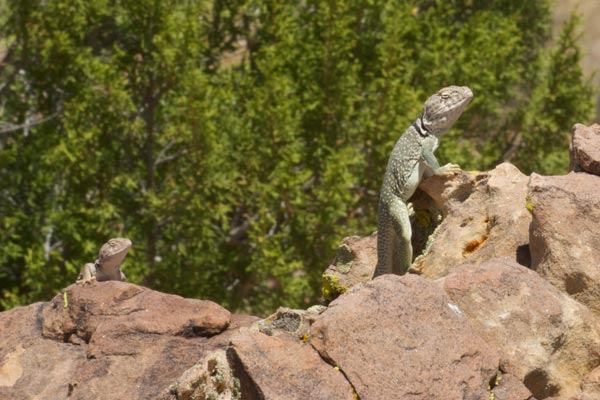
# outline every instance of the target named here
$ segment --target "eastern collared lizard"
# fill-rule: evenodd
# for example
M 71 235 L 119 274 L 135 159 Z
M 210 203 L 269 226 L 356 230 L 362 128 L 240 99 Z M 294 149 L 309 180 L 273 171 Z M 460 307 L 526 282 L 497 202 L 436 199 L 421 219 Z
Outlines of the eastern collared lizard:
M 412 231 L 409 218 L 410 208 L 408 201 L 415 191 L 424 177 L 452 174 L 461 171 L 457 164 L 447 164 L 441 167 L 433 154 L 439 145 L 440 135 L 446 132 L 461 115 L 473 97 L 472 91 L 468 87 L 450 86 L 438 91 L 425 102 L 423 109 L 416 121 L 407 129 L 396 143 L 388 162 L 380 195 L 378 211 L 378 241 L 377 246 L 378 260 L 374 277 L 387 273 L 402 274 L 406 273 L 412 262 L 413 251 L 411 241 Z
M 86 283 L 94 280 L 99 281 L 115 280 L 120 281 L 125 281 L 126 277 L 121 270 L 121 265 L 129 250 L 132 244 L 131 240 L 126 238 L 114 238 L 107 241 L 100 249 L 98 259 L 93 263 L 86 263 L 76 282 L 78 283 Z

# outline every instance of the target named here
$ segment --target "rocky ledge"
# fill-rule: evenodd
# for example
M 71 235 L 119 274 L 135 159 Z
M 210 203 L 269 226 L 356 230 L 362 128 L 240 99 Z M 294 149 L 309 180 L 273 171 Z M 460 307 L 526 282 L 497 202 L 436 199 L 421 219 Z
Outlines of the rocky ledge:
M 600 399 L 600 178 L 600 124 L 588 127 L 579 124 L 574 127 L 570 173 L 564 176 L 524 175 L 508 163 L 484 173 L 463 173 L 451 178 L 433 178 L 424 182 L 413 200 L 414 247 L 420 254 L 408 275 L 371 278 L 376 262 L 376 234 L 364 238 L 354 237 L 343 239 L 333 264 L 323 273 L 323 293 L 328 306 L 316 306 L 306 310 L 280 309 L 267 319 L 236 315 L 209 301 L 186 299 L 121 282 L 101 282 L 67 287 L 50 302 L 38 303 L 0 313 L 0 398 L 97 399 L 472 399 L 518 400 L 545 399 L 587 400 Z

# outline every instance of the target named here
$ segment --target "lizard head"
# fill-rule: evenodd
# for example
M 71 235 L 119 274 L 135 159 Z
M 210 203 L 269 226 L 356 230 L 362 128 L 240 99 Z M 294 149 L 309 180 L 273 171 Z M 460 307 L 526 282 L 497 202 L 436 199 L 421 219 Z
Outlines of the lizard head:
M 466 86 L 450 86 L 440 90 L 429 98 L 425 103 L 423 110 L 420 116 L 421 125 L 426 131 L 431 132 L 448 129 L 460 116 L 470 102 L 473 97 L 472 91 Z
M 123 260 L 131 247 L 132 243 L 130 239 L 124 238 L 114 238 L 109 240 L 101 247 L 98 260 L 100 264 L 107 267 L 112 266 L 120 266 Z

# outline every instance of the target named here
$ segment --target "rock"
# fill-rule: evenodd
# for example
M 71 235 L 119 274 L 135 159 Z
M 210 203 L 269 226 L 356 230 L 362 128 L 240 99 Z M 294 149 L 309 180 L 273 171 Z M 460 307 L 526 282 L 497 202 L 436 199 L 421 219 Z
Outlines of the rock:
M 327 301 L 331 301 L 358 283 L 367 282 L 371 280 L 377 263 L 377 237 L 375 233 L 367 237 L 363 238 L 355 236 L 344 238 L 338 248 L 336 257 L 334 261 L 325 271 L 322 276 L 322 292 L 323 296 Z
M 469 198 L 472 194 L 475 188 L 479 182 L 488 178 L 488 173 L 461 171 L 460 173 L 446 176 L 434 176 L 424 179 L 419 186 L 419 190 L 427 194 L 432 200 L 443 215 L 447 215 L 452 203 L 461 203 Z
M 569 171 L 579 172 L 581 171 L 600 176 L 600 124 L 595 124 L 589 127 L 582 124 L 575 124 L 573 128 L 572 141 L 570 147 L 570 162 Z
M 600 177 L 581 173 L 571 173 L 565 176 L 544 177 L 533 173 L 529 185 L 529 197 L 532 208 L 533 219 L 530 229 L 530 246 L 532 258 L 532 268 L 558 288 L 589 307 L 596 313 L 600 313 Z
M 62 341 L 78 342 L 83 341 L 88 344 L 88 357 L 95 357 L 99 355 L 129 355 L 142 351 L 137 339 L 141 335 L 166 335 L 174 337 L 214 336 L 229 327 L 231 313 L 213 302 L 183 298 L 179 296 L 166 294 L 123 282 L 116 281 L 94 282 L 90 285 L 72 285 L 65 289 L 62 295 L 57 295 L 42 311 L 42 332 L 43 336 Z
M 0 398 L 13 399 L 33 398 L 82 400 L 87 399 L 154 399 L 204 356 L 218 349 L 224 350 L 235 328 L 253 323 L 257 318 L 231 315 L 228 311 L 212 302 L 181 298 L 122 282 L 108 281 L 82 285 L 71 285 L 49 302 L 20 307 L 0 314 L 0 330 L 2 337 L 0 348 Z
M 323 306 L 314 306 L 306 310 L 299 310 L 281 307 L 272 315 L 264 319 L 257 321 L 252 325 L 251 329 L 272 336 L 277 336 L 282 334 L 287 335 L 294 339 L 306 341 L 310 334 L 310 327 L 318 315 L 327 308 Z
M 414 214 L 411 218 L 413 233 L 412 243 L 415 254 L 425 252 L 415 259 L 409 271 L 433 279 L 447 275 L 453 267 L 467 262 L 480 263 L 493 258 L 509 256 L 524 266 L 530 266 L 531 261 L 528 247 L 531 215 L 527 209 L 526 200 L 528 178 L 511 164 L 503 163 L 490 172 L 473 174 L 465 171 L 451 177 L 432 177 L 423 181 L 412 199 Z M 344 238 L 338 249 L 336 258 L 324 273 L 322 290 L 324 298 L 330 301 L 357 284 L 371 281 L 377 262 L 377 234 L 365 238 L 355 237 Z
M 417 258 L 409 271 L 434 279 L 447 275 L 453 267 L 467 262 L 477 264 L 496 257 L 510 257 L 525 266 L 529 266 L 530 260 L 528 245 L 531 216 L 526 207 L 526 199 L 528 178 L 511 164 L 503 163 L 488 173 L 475 175 L 472 192 L 467 191 L 469 181 L 460 178 L 454 190 L 444 195 L 437 194 L 445 188 L 439 182 L 447 182 L 440 178 L 425 180 L 420 187 L 433 198 L 439 198 L 446 202 L 447 213 L 435 233 L 430 245 L 425 254 Z
M 233 376 L 232 372 L 228 364 L 225 350 L 217 350 L 201 358 L 203 359 L 189 369 L 185 371 L 179 380 L 168 388 L 160 399 L 163 400 L 185 400 L 202 399 L 225 400 L 237 400 L 241 399 L 241 393 L 239 380 Z
M 0 331 L 1 335 L 0 350 L 0 399 L 28 399 L 32 398 L 47 399 L 64 399 L 73 390 L 71 374 L 75 373 L 78 366 L 83 367 L 87 361 L 85 354 L 80 347 L 42 338 L 37 322 L 43 303 L 36 303 L 23 307 L 19 307 L 0 313 Z M 106 373 L 107 367 L 99 366 L 98 370 Z M 115 381 L 125 383 L 117 377 Z M 93 360 L 94 365 L 98 365 L 97 361 Z M 84 373 L 91 373 L 88 368 Z
M 590 372 L 590 373 L 584 380 L 582 384 L 582 392 L 578 399 L 579 400 L 596 400 L 600 399 L 600 367 L 597 367 Z
M 354 396 L 352 388 L 341 372 L 322 360 L 314 349 L 309 344 L 293 339 L 286 335 L 274 336 L 269 336 L 259 332 L 253 332 L 249 330 L 242 330 L 232 337 L 230 347 L 227 351 L 229 362 L 236 376 L 240 381 L 240 385 L 244 400 L 263 399 L 284 399 L 289 400 L 298 399 L 325 400 L 342 399 L 353 400 Z
M 493 399 L 504 400 L 535 400 L 528 389 L 523 384 L 519 379 L 510 374 L 501 374 L 499 373 L 491 389 L 490 390 L 494 395 Z M 489 398 L 492 399 L 491 395 Z
M 523 383 L 536 398 L 545 399 L 556 396 L 562 400 L 578 394 L 580 383 L 600 361 L 600 321 L 592 312 L 557 289 L 534 272 L 505 257 L 478 265 L 465 265 L 454 269 L 452 273 L 440 281 L 448 295 L 487 343 L 501 354 L 502 360 L 501 370 L 514 376 Z
M 490 381 L 496 374 L 499 363 L 499 356 L 472 328 L 467 319 L 444 292 L 440 285 L 415 275 L 383 275 L 364 285 L 356 286 L 331 303 L 327 310 L 320 315 L 312 326 L 312 343 L 322 356 L 340 369 L 352 384 L 360 399 L 431 399 L 440 398 L 457 399 L 478 399 L 489 398 L 487 388 Z

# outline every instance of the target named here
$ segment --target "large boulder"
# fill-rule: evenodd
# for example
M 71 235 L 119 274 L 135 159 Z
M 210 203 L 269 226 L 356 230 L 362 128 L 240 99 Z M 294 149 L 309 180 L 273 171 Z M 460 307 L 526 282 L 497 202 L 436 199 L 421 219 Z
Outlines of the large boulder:
M 71 285 L 49 302 L 20 307 L 0 314 L 0 330 L 2 337 L 0 348 L 0 398 L 136 399 L 154 398 L 206 354 L 218 349 L 224 349 L 235 329 L 253 323 L 256 318 L 231 316 L 230 312 L 214 303 L 170 295 L 122 282 L 110 281 L 81 285 Z
M 533 271 L 522 266 L 509 259 L 497 259 L 478 265 L 465 265 L 454 269 L 453 273 L 441 280 L 444 290 L 483 339 L 501 355 L 501 370 L 514 376 L 526 386 L 537 399 L 568 399 L 578 394 L 582 382 L 600 362 L 600 321 L 590 310 L 557 289 Z
M 331 301 L 352 287 L 360 283 L 367 282 L 372 279 L 376 267 L 377 259 L 377 235 L 373 234 L 363 238 L 356 236 L 344 238 L 338 247 L 334 261 L 324 272 L 322 276 L 322 294 L 326 301 Z
M 301 400 L 310 399 L 314 400 L 355 399 L 353 389 L 341 372 L 321 359 L 319 355 L 310 344 L 294 339 L 286 335 L 270 336 L 260 332 L 255 332 L 248 330 L 244 330 L 233 336 L 227 353 L 233 373 L 240 381 L 242 396 L 244 400 L 273 399 Z
M 340 369 L 352 384 L 361 399 L 431 399 L 438 398 L 461 399 L 478 399 L 489 398 L 488 385 L 497 373 L 499 357 L 496 351 L 484 341 L 470 325 L 466 317 L 444 292 L 440 285 L 415 275 L 384 275 L 364 285 L 356 286 L 331 303 L 328 309 L 320 315 L 312 326 L 312 343 L 322 356 Z
M 416 254 L 423 252 L 415 260 L 409 271 L 431 279 L 437 279 L 450 273 L 453 267 L 465 263 L 479 263 L 498 257 L 510 257 L 522 265 L 531 266 L 529 247 L 529 227 L 532 218 L 526 203 L 528 178 L 510 163 L 503 163 L 490 172 L 472 173 L 465 171 L 453 176 L 435 176 L 423 181 L 412 200 L 415 213 L 410 217 L 413 230 L 413 248 Z M 377 263 L 377 233 L 366 237 L 350 237 L 343 240 L 338 248 L 336 258 L 323 274 L 322 296 L 329 302 L 353 286 L 371 280 Z
M 467 262 L 476 264 L 498 257 L 510 257 L 520 264 L 528 266 L 530 262 L 528 245 L 531 216 L 526 207 L 527 183 L 529 179 L 511 164 L 503 163 L 487 173 L 481 173 L 475 176 L 472 191 L 456 190 L 448 195 L 439 195 L 447 192 L 448 181 L 443 178 L 437 177 L 424 181 L 420 188 L 439 202 L 439 206 L 447 209 L 445 217 L 431 239 L 431 244 L 423 256 L 417 258 L 410 271 L 419 273 L 428 278 L 435 279 L 449 274 L 453 267 Z M 463 184 L 459 188 L 467 187 Z
M 589 307 L 596 313 L 600 312 L 600 177 L 584 173 L 571 173 L 565 176 L 542 176 L 535 174 L 531 175 L 529 186 L 529 202 L 533 217 L 530 229 L 530 246 L 532 258 L 532 268 L 558 288 Z

